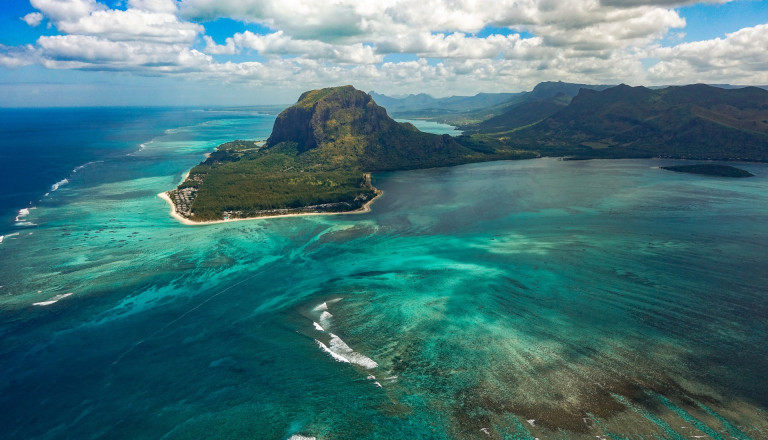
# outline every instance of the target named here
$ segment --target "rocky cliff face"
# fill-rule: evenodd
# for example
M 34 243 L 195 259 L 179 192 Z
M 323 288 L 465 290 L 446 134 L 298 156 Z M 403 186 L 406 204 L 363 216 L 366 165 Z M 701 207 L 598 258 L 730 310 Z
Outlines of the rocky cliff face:
M 283 111 L 276 120 L 270 137 L 267 142 L 268 147 L 274 146 L 282 142 L 296 142 L 300 152 L 320 147 L 345 135 L 360 136 L 369 136 L 383 130 L 389 130 L 398 124 L 387 115 L 386 110 L 375 103 L 370 95 L 355 89 L 351 85 L 307 92 L 303 93 L 296 104 Z

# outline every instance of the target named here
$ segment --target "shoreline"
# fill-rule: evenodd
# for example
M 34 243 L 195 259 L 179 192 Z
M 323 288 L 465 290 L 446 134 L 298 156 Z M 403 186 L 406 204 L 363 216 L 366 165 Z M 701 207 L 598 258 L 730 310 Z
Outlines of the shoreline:
M 345 215 L 363 214 L 371 212 L 371 206 L 384 192 L 375 188 L 376 196 L 367 202 L 360 208 L 354 211 L 338 212 L 318 212 L 294 213 L 238 218 L 215 220 L 196 222 L 182 216 L 176 211 L 176 207 L 173 201 L 167 194 L 167 192 L 162 192 L 156 195 L 166 202 L 170 207 L 170 215 L 176 220 L 185 225 L 194 226 L 201 226 L 242 221 L 303 216 Z

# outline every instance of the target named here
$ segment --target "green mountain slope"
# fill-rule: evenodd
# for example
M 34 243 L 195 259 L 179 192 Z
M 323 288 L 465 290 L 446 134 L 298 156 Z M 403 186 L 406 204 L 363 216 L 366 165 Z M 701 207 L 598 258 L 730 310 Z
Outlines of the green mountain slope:
M 656 156 L 697 159 L 748 160 L 768 161 L 768 91 L 759 88 L 725 89 L 699 84 L 653 90 L 647 88 L 622 85 L 601 91 L 582 89 L 570 104 L 537 124 L 509 133 L 499 134 L 506 146 L 537 151 L 549 155 L 571 154 L 582 157 L 651 157 Z
M 490 133 L 514 130 L 540 121 L 552 115 L 569 104 L 571 98 L 563 93 L 559 93 L 554 96 L 539 100 L 527 100 L 515 105 L 511 106 L 503 113 L 477 124 L 473 131 Z

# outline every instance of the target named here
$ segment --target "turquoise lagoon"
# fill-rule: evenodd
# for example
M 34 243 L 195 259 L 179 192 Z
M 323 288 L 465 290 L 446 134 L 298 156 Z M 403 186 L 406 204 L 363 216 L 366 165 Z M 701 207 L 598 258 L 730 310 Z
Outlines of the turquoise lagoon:
M 256 114 L 206 120 L 159 131 L 128 153 L 93 163 L 68 176 L 68 183 L 39 201 L 0 243 L 0 431 L 6 439 L 110 438 L 316 439 L 690 439 L 768 439 L 768 165 L 742 164 L 755 178 L 732 180 L 667 172 L 656 168 L 673 160 L 562 161 L 553 158 L 376 174 L 374 183 L 385 192 L 366 214 L 265 219 L 188 227 L 175 222 L 157 193 L 175 187 L 185 172 L 220 142 L 237 138 L 265 139 L 275 116 Z

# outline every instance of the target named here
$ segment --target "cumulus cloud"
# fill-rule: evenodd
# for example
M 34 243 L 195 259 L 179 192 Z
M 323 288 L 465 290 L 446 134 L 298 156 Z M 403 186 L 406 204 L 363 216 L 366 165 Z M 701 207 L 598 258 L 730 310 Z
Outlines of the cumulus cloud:
M 16 68 L 32 64 L 36 61 L 34 48 L 30 45 L 27 45 L 18 47 L 8 46 L 0 44 L 0 66 L 8 68 Z
M 649 69 L 649 76 L 653 81 L 674 83 L 689 82 L 736 82 L 758 84 L 768 84 L 768 58 L 764 49 L 768 46 L 768 23 L 727 34 L 725 38 L 721 38 L 680 44 L 672 47 L 656 49 L 650 53 L 661 60 Z
M 233 54 L 245 48 L 257 51 L 260 55 L 297 55 L 312 59 L 322 59 L 338 63 L 353 64 L 368 64 L 381 62 L 383 57 L 374 53 L 373 47 L 359 43 L 348 45 L 336 45 L 314 40 L 298 40 L 286 35 L 281 31 L 264 35 L 258 35 L 246 30 L 227 39 L 225 45 L 216 45 L 210 37 L 204 37 L 206 42 L 206 52 L 212 54 Z
M 210 57 L 198 51 L 181 46 L 163 45 L 147 42 L 132 43 L 117 41 L 109 41 L 98 37 L 83 35 L 67 35 L 63 36 L 43 36 L 38 41 L 38 46 L 44 56 L 42 63 L 47 67 L 60 69 L 109 70 L 175 73 L 193 71 L 212 62 Z
M 377 2 L 362 2 L 346 0 L 327 2 L 304 0 L 192 0 L 181 2 L 181 12 L 187 17 L 203 20 L 211 20 L 223 17 L 252 22 L 257 22 L 277 30 L 283 30 L 288 34 L 299 39 L 314 39 L 324 41 L 339 41 L 346 38 L 370 35 L 369 24 L 374 23 L 383 17 L 375 15 L 381 11 Z
M 27 13 L 24 17 L 20 18 L 30 26 L 35 27 L 39 25 L 42 21 L 44 17 L 41 13 L 37 12 Z
M 174 13 L 178 11 L 177 3 L 173 0 L 129 0 L 128 4 L 130 8 L 151 12 L 168 13 Z
M 112 9 L 94 0 L 30 0 L 31 5 L 39 10 L 33 18 L 39 20 L 46 16 L 55 28 L 64 35 L 44 36 L 39 38 L 33 50 L 8 52 L 3 63 L 8 66 L 29 64 L 31 60 L 49 68 L 139 72 L 147 74 L 190 72 L 212 62 L 211 57 L 192 48 L 200 34 L 205 31 L 202 25 L 179 19 L 177 3 L 173 0 L 129 0 L 125 10 Z
M 495 58 L 514 51 L 516 45 L 520 43 L 520 38 L 518 34 L 513 34 L 508 36 L 498 35 L 491 35 L 485 38 L 469 36 L 462 33 L 442 34 L 434 34 L 425 32 L 395 35 L 390 38 L 379 41 L 375 44 L 377 51 L 381 53 L 413 53 L 421 57 L 444 58 L 467 58 L 471 59 L 484 58 Z
M 30 0 L 30 4 L 52 20 L 57 22 L 60 21 L 72 21 L 88 15 L 92 12 L 100 10 L 107 10 L 106 6 L 93 0 Z
M 51 20 L 59 31 L 69 34 L 99 36 L 110 41 L 154 41 L 166 43 L 180 43 L 191 44 L 204 29 L 201 25 L 182 21 L 175 15 L 176 3 L 171 0 L 130 0 L 128 10 L 109 9 L 93 0 L 31 0 L 31 4 Z
M 207 19 L 226 17 L 261 23 L 299 39 L 312 39 L 330 42 L 363 42 L 380 41 L 392 36 L 435 32 L 449 35 L 455 33 L 475 33 L 487 26 L 502 26 L 539 35 L 559 34 L 559 43 L 566 41 L 562 36 L 582 30 L 581 41 L 591 36 L 596 43 L 610 31 L 620 31 L 620 37 L 613 40 L 626 42 L 656 38 L 672 27 L 685 26 L 676 11 L 640 2 L 616 4 L 604 4 L 596 0 L 574 0 L 565 2 L 553 0 L 500 0 L 493 2 L 480 2 L 473 0 L 439 0 L 416 2 L 409 0 L 381 0 L 374 2 L 362 2 L 354 0 L 337 0 L 330 4 L 313 0 L 181 0 L 181 10 L 186 16 Z M 558 41 L 557 35 L 551 38 Z
M 189 44 L 193 43 L 198 34 L 205 30 L 201 25 L 192 23 L 179 21 L 177 17 L 170 13 L 145 11 L 136 9 L 130 9 L 125 11 L 119 10 L 96 11 L 72 21 L 60 21 L 55 24 L 58 29 L 69 34 L 100 36 L 112 41 L 155 41 L 165 43 L 180 43 Z

